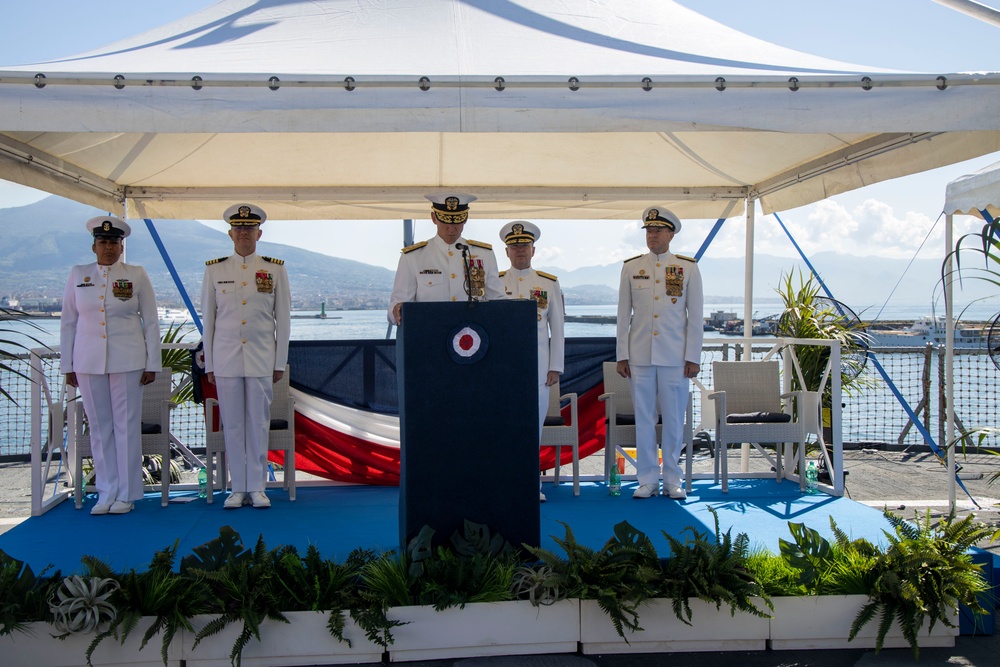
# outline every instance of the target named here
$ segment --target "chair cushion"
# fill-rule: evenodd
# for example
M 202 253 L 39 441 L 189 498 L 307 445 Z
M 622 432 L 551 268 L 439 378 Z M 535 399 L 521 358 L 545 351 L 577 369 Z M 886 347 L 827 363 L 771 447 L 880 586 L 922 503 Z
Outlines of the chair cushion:
M 288 430 L 288 421 L 283 419 L 272 419 L 270 421 L 269 430 Z
M 543 425 L 546 426 L 562 426 L 566 425 L 566 421 L 563 417 L 559 416 L 546 416 Z
M 160 434 L 162 430 L 160 424 L 152 424 L 143 422 L 141 425 L 141 435 L 147 435 Z
M 634 414 L 616 414 L 616 425 L 621 426 L 635 426 L 635 418 Z M 657 424 L 662 424 L 662 416 L 658 416 Z
M 791 421 L 791 415 L 781 412 L 755 412 L 751 413 L 736 413 L 727 415 L 726 423 L 786 423 Z

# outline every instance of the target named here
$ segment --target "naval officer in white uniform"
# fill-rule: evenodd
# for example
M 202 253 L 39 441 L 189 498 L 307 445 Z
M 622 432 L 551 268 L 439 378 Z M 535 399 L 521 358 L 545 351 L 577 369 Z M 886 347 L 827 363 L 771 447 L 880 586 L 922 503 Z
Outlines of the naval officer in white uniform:
M 670 243 L 681 228 L 681 222 L 675 214 L 661 206 L 647 208 L 642 217 L 649 253 L 625 261 L 621 272 L 617 321 L 617 371 L 622 377 L 629 378 L 635 413 L 636 426 L 638 487 L 633 498 L 648 498 L 659 494 L 660 467 L 657 458 L 656 428 L 658 403 L 662 416 L 662 448 L 664 493 L 675 499 L 686 498 L 678 459 L 683 447 L 683 420 L 688 400 L 689 380 L 699 373 L 703 338 L 703 290 L 701 277 L 695 260 L 670 253 Z
M 458 193 L 436 193 L 425 196 L 432 202 L 431 217 L 438 233 L 431 239 L 403 248 L 396 273 L 388 311 L 388 321 L 399 327 L 402 323 L 401 310 L 403 302 L 477 301 L 490 301 L 504 298 L 504 291 L 499 279 L 496 259 L 490 244 L 465 239 L 462 235 L 469 213 L 469 204 L 477 199 L 475 196 Z
M 507 223 L 500 231 L 500 238 L 505 243 L 507 256 L 511 264 L 511 268 L 499 274 L 507 297 L 515 299 L 533 299 L 537 306 L 537 343 L 538 377 L 539 432 L 540 439 L 549 402 L 550 387 L 556 383 L 564 369 L 564 308 L 561 289 L 557 276 L 531 269 L 531 263 L 535 250 L 535 243 L 540 237 L 540 229 L 531 222 L 518 220 Z M 545 503 L 545 495 L 540 491 L 540 501 Z
M 90 514 L 125 514 L 132 510 L 134 502 L 143 497 L 141 430 L 142 386 L 151 383 L 161 368 L 160 334 L 155 295 L 148 276 L 142 266 L 123 264 L 124 240 L 132 231 L 126 222 L 114 216 L 98 216 L 87 221 L 86 226 L 93 237 L 93 249 L 97 262 L 72 267 L 64 292 L 60 328 L 61 369 L 68 385 L 79 388 L 85 412 L 89 421 L 98 500 Z M 167 474 L 166 461 L 163 474 Z
M 287 363 L 290 332 L 290 290 L 283 260 L 256 255 L 256 247 L 266 215 L 258 206 L 238 203 L 225 211 L 223 219 L 231 225 L 229 234 L 234 243 L 234 255 L 207 261 L 202 287 L 203 337 L 206 376 L 216 386 L 233 491 L 224 503 L 224 509 L 236 509 L 248 503 L 257 508 L 270 508 L 270 501 L 265 493 L 267 450 L 273 384 L 282 378 Z

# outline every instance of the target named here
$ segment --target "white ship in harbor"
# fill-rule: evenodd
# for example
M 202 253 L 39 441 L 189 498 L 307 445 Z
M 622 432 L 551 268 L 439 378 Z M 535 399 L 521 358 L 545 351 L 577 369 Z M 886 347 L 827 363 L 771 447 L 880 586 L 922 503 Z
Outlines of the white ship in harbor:
M 159 306 L 157 309 L 158 319 L 161 324 L 180 324 L 192 321 L 190 313 L 185 309 Z
M 914 322 L 907 329 L 891 330 L 870 329 L 868 333 L 872 339 L 871 346 L 876 347 L 923 347 L 929 343 L 942 346 L 946 345 L 946 333 L 945 318 L 941 316 L 924 316 Z M 976 349 L 986 344 L 984 333 L 981 327 L 963 327 L 955 326 L 954 343 L 955 348 Z

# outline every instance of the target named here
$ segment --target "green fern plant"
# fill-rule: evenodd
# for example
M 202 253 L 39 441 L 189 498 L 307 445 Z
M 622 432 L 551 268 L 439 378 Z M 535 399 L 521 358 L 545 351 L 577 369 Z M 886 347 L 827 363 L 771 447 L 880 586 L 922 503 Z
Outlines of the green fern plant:
M 149 567 L 143 571 L 132 570 L 117 576 L 106 562 L 91 556 L 84 556 L 83 563 L 87 571 L 93 576 L 116 578 L 120 586 L 113 599 L 119 612 L 111 626 L 97 635 L 87 648 L 86 657 L 89 666 L 93 653 L 101 642 L 111 637 L 123 644 L 137 627 L 142 617 L 152 617 L 153 621 L 144 633 L 140 645 L 140 651 L 157 635 L 161 635 L 161 657 L 167 665 L 169 646 L 176 635 L 183 630 L 194 633 L 190 620 L 194 615 L 208 613 L 211 609 L 211 593 L 203 581 L 182 576 L 173 570 L 178 544 L 175 540 L 174 545 L 156 552 Z
M 884 514 L 894 532 L 883 531 L 889 543 L 888 549 L 877 559 L 868 602 L 859 612 L 852 624 L 849 639 L 853 639 L 861 629 L 879 615 L 879 625 L 876 640 L 876 653 L 883 647 L 885 636 L 896 620 L 904 637 L 912 648 L 915 658 L 919 658 L 918 632 L 926 620 L 929 633 L 938 622 L 953 628 L 952 616 L 959 605 L 966 605 L 974 614 L 988 614 L 977 598 L 989 589 L 978 564 L 972 561 L 969 549 L 990 535 L 989 529 L 975 521 L 971 514 L 958 521 L 951 515 L 934 524 L 928 510 L 922 521 L 918 515 L 911 524 L 888 510 Z
M 565 530 L 564 538 L 552 537 L 565 553 L 565 557 L 550 550 L 528 546 L 524 547 L 539 560 L 538 566 L 550 568 L 551 576 L 565 582 L 566 597 L 595 600 L 603 611 L 608 615 L 618 634 L 628 642 L 625 629 L 634 632 L 643 630 L 639 623 L 638 610 L 642 603 L 655 596 L 658 590 L 661 574 L 660 560 L 652 543 L 644 533 L 624 521 L 614 526 L 614 534 L 601 549 L 596 550 L 580 545 L 568 523 L 561 522 Z
M 773 611 L 773 606 L 763 587 L 755 580 L 745 564 L 750 550 L 747 535 L 740 532 L 734 541 L 731 537 L 731 530 L 721 534 L 717 511 L 709 506 L 716 527 L 714 537 L 689 526 L 685 530 L 691 533 L 683 542 L 663 531 L 664 536 L 670 544 L 671 556 L 663 565 L 663 575 L 660 593 L 665 597 L 671 598 L 673 611 L 678 619 L 689 625 L 692 617 L 690 599 L 695 598 L 715 604 L 717 609 L 724 603 L 729 606 L 732 615 L 739 611 L 767 618 L 767 613 L 757 607 L 752 598 L 761 598 L 769 609 Z
M 220 537 L 195 549 L 193 554 L 181 560 L 181 575 L 204 582 L 211 592 L 212 607 L 210 613 L 219 614 L 195 634 L 194 649 L 204 639 L 219 633 L 231 623 L 242 623 L 241 628 L 229 657 L 234 667 L 240 667 L 243 650 L 252 639 L 260 640 L 260 626 L 265 619 L 286 623 L 290 623 L 282 612 L 288 609 L 277 582 L 277 574 L 274 564 L 280 552 L 269 552 L 261 535 L 252 551 L 245 548 L 238 533 L 227 525 L 220 529 Z
M 28 633 L 27 624 L 34 621 L 51 620 L 48 601 L 62 580 L 61 574 L 57 570 L 49 579 L 44 576 L 52 566 L 47 566 L 37 576 L 26 562 L 17 560 L 0 550 L 0 637 L 18 632 Z

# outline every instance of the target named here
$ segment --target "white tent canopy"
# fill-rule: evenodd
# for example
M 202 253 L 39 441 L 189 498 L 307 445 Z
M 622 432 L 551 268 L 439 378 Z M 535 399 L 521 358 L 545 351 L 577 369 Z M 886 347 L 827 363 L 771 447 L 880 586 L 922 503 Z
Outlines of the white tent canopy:
M 388 219 L 427 216 L 423 193 L 445 187 L 477 193 L 476 217 L 568 218 L 636 218 L 650 201 L 668 203 L 681 217 L 712 218 L 739 214 L 747 197 L 760 200 L 765 213 L 800 206 L 852 189 L 1000 150 L 1000 74 L 907 73 L 879 71 L 796 52 L 744 35 L 667 0 L 226 0 L 179 21 L 87 54 L 39 64 L 0 67 L 0 177 L 133 217 L 214 219 L 234 200 L 254 200 L 275 219 Z
M 960 214 L 982 217 L 981 211 L 986 210 L 996 220 L 1000 215 L 1000 162 L 988 166 L 974 173 L 959 177 L 946 186 L 946 199 L 943 213 L 950 215 Z

